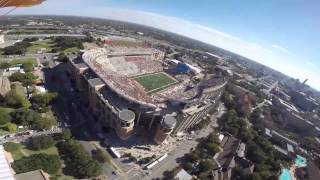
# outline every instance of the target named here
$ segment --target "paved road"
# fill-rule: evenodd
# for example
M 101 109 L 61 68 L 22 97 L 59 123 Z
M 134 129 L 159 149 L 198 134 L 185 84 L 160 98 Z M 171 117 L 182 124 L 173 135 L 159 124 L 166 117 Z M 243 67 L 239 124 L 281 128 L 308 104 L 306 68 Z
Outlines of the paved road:
M 34 137 L 44 135 L 49 135 L 53 134 L 60 133 L 62 132 L 62 128 L 56 127 L 49 130 L 39 131 L 30 131 L 22 132 L 14 134 L 11 134 L 4 137 L 0 138 L 0 144 L 3 144 L 7 142 L 23 142 L 32 137 Z M 5 138 L 6 137 L 8 138 Z

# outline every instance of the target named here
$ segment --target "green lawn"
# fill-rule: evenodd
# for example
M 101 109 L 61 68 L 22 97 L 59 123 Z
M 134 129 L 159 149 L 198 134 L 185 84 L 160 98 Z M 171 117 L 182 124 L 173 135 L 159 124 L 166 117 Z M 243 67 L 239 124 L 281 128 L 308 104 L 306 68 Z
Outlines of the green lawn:
M 0 109 L 5 111 L 6 113 L 10 113 L 14 111 L 15 109 L 14 108 L 4 107 L 0 107 Z
M 12 152 L 11 153 L 13 157 L 14 160 L 18 160 L 24 157 L 29 156 L 34 154 L 45 153 L 43 154 L 55 155 L 59 155 L 59 153 L 56 147 L 54 146 L 44 150 L 40 150 L 36 151 L 28 149 L 25 145 L 20 144 L 20 149 L 16 151 Z M 71 176 L 67 176 L 63 174 L 63 170 L 62 169 L 56 174 L 51 175 L 55 177 L 56 177 L 60 180 L 73 180 L 75 179 Z M 65 166 L 63 160 L 61 160 L 62 166 L 63 167 Z
M 33 154 L 37 154 L 42 153 L 52 155 L 57 155 L 59 154 L 57 148 L 54 146 L 44 150 L 32 151 L 34 150 L 27 149 L 24 145 L 23 148 L 22 147 L 21 151 L 25 156 L 29 156 Z
M 32 64 L 36 65 L 37 63 L 37 62 L 36 58 L 24 58 L 22 59 L 15 59 L 11 61 L 10 62 L 11 65 L 22 64 Z
M 11 133 L 5 130 L 1 129 L 2 127 L 0 129 L 0 136 L 4 136 L 9 134 Z
M 0 59 L 0 63 L 9 63 L 10 66 L 13 67 L 17 65 L 18 64 L 26 65 L 27 64 L 33 64 L 31 65 L 35 66 L 37 65 L 37 61 L 36 58 L 18 58 L 20 59 L 15 59 L 11 60 L 7 59 Z
M 20 159 L 25 156 L 29 156 L 33 154 L 38 154 L 43 153 L 53 155 L 57 155 L 59 154 L 57 148 L 54 146 L 44 150 L 40 150 L 36 151 L 28 149 L 25 145 L 21 145 L 19 150 L 12 152 L 11 151 L 14 160 L 16 160 Z
M 64 50 L 64 53 L 68 54 L 73 53 L 78 53 L 80 51 L 78 47 L 74 47 L 72 48 L 68 48 Z
M 141 76 L 133 78 L 142 85 L 146 90 L 146 91 L 151 92 L 155 91 L 158 89 L 164 89 L 162 88 L 167 87 L 170 85 L 175 83 L 176 81 L 172 78 L 167 75 L 168 74 L 162 73 L 159 73 L 155 74 L 143 75 Z
M 13 84 L 12 82 L 11 88 L 17 90 L 15 91 L 19 94 L 18 95 L 22 96 L 26 96 L 26 88 L 22 86 L 22 84 L 18 82 L 14 82 Z
M 0 136 L 2 136 L 10 134 L 11 133 L 1 128 L 6 127 L 6 125 L 2 125 L 4 126 L 0 126 Z M 5 111 L 5 112 L 9 114 L 10 113 L 15 110 L 13 108 L 1 107 L 0 108 L 0 109 Z
M 31 42 L 32 46 L 27 49 L 27 54 L 36 54 L 38 50 L 41 50 L 41 48 L 46 48 L 46 52 L 48 52 L 52 50 L 54 46 L 54 43 L 50 40 L 37 40 L 39 41 Z

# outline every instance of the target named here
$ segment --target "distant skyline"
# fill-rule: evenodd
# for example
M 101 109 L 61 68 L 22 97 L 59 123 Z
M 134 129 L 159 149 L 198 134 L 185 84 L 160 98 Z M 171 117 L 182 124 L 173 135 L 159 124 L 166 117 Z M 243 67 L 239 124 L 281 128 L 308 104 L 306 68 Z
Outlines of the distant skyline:
M 294 78 L 298 78 L 302 81 L 308 78 L 308 84 L 320 91 L 320 61 L 318 53 L 320 50 L 320 22 L 318 18 L 320 17 L 320 1 L 314 0 L 279 0 L 257 1 L 253 0 L 233 1 L 199 0 L 195 1 L 189 0 L 106 0 L 48 0 L 41 5 L 30 8 L 20 8 L 15 10 L 13 14 L 34 14 L 69 15 L 97 17 L 125 21 L 150 26 L 190 37 L 231 51 L 261 63 L 277 70 Z

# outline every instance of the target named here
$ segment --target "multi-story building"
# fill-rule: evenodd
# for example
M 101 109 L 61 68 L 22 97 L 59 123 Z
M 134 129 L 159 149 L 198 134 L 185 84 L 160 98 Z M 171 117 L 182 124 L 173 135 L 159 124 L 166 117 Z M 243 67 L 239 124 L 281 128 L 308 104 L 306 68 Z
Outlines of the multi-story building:
M 227 83 L 226 79 L 205 74 L 203 80 L 194 79 L 195 76 L 194 72 L 182 73 L 178 71 L 175 65 L 168 65 L 168 63 L 163 63 L 164 59 L 164 53 L 158 50 L 147 47 L 109 47 L 105 48 L 93 49 L 85 52 L 81 59 L 74 59 L 69 61 L 74 81 L 78 89 L 87 93 L 89 105 L 94 117 L 100 128 L 98 130 L 103 132 L 105 128 L 113 128 L 121 139 L 125 140 L 131 137 L 135 133 L 138 128 L 143 129 L 150 134 L 152 134 L 153 140 L 158 144 L 164 142 L 169 135 L 187 130 L 202 120 L 216 105 Z
M 311 112 L 317 108 L 318 106 L 319 108 L 319 103 L 317 103 L 315 99 L 308 97 L 305 93 L 298 91 L 291 91 L 290 94 L 292 102 L 297 106 L 304 111 L 308 111 Z
M 301 116 L 300 117 L 300 112 L 294 105 L 283 100 L 279 98 L 274 97 L 272 103 L 273 101 L 273 105 L 279 109 L 283 117 L 284 121 L 285 124 L 304 134 L 314 136 L 319 136 L 320 134 L 320 128 L 313 123 L 306 119 Z

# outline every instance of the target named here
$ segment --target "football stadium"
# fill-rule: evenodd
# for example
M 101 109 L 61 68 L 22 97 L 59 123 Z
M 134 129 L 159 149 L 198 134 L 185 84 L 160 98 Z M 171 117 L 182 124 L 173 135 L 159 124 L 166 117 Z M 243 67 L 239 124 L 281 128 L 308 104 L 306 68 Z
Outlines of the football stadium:
M 107 38 L 105 47 L 86 50 L 80 59 L 70 60 L 70 69 L 77 87 L 79 91 L 87 93 L 88 103 L 98 127 L 98 131 L 102 132 L 108 129 L 113 129 L 121 140 L 126 140 L 135 134 L 143 132 L 147 134 L 150 134 L 155 143 L 160 144 L 164 142 L 169 135 L 173 135 L 188 130 L 194 126 L 207 116 L 209 112 L 214 109 L 227 83 L 226 79 L 205 72 L 195 64 L 189 64 L 179 60 L 165 59 L 165 53 L 141 42 L 131 39 Z M 129 44 L 124 42 L 129 40 Z

